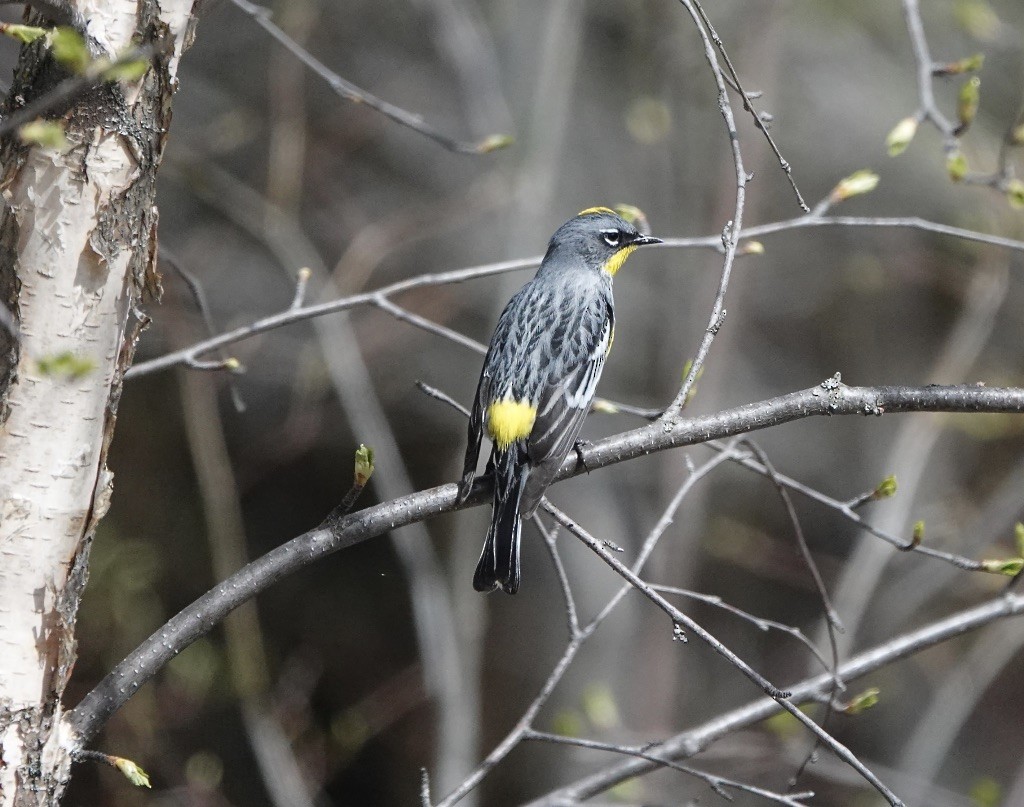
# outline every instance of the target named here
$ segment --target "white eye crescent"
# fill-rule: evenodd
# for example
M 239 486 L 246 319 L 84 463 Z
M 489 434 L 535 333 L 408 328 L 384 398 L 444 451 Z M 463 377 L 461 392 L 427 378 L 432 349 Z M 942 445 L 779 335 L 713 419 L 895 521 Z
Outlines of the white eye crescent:
M 612 229 L 601 231 L 602 238 L 609 247 L 619 247 L 621 240 L 621 234 L 618 230 Z

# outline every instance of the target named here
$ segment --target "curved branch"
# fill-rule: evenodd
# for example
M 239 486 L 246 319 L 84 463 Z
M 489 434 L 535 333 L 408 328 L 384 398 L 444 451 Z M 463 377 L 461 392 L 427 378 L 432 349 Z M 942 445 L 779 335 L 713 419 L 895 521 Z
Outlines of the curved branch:
M 380 301 L 410 290 L 427 286 L 441 286 L 524 269 L 537 268 L 542 258 L 537 256 L 442 272 L 419 275 L 367 292 L 340 298 L 319 304 L 288 308 L 227 332 L 153 359 L 136 363 L 126 372 L 126 378 L 133 378 L 183 364 L 191 365 L 201 356 L 217 349 L 287 325 L 362 306 L 373 305 L 380 307 Z M 735 236 L 740 241 L 798 229 L 827 226 L 912 229 L 940 234 L 1017 251 L 1024 252 L 1024 241 L 947 225 L 916 217 L 882 217 L 828 216 L 811 214 L 742 229 Z M 721 235 L 683 238 L 666 238 L 662 248 L 707 248 L 725 252 Z M 661 411 L 652 411 L 641 416 L 658 417 Z
M 122 661 L 66 716 L 75 748 L 84 747 L 117 710 L 168 661 L 215 626 L 235 608 L 285 576 L 326 555 L 415 522 L 457 509 L 457 484 L 450 483 L 385 502 L 350 515 L 334 523 L 311 530 L 268 552 L 213 588 L 167 622 Z M 749 432 L 813 416 L 871 414 L 923 411 L 1024 413 L 1024 388 L 987 388 L 969 385 L 913 387 L 902 386 L 848 387 L 831 378 L 816 387 L 700 417 L 683 420 L 669 429 L 661 422 L 610 437 L 583 450 L 582 459 L 572 452 L 560 471 L 559 480 L 663 450 Z M 490 500 L 490 478 L 479 479 L 464 507 L 475 506 Z

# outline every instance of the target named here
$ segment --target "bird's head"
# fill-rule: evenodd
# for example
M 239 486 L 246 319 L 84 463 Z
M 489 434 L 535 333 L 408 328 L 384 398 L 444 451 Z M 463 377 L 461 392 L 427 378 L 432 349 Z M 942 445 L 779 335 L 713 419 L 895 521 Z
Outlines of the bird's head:
M 584 210 L 561 226 L 552 237 L 549 247 L 549 254 L 556 252 L 578 256 L 589 267 L 613 277 L 631 253 L 639 246 L 662 243 L 660 239 L 643 234 L 631 223 L 607 207 L 592 207 Z

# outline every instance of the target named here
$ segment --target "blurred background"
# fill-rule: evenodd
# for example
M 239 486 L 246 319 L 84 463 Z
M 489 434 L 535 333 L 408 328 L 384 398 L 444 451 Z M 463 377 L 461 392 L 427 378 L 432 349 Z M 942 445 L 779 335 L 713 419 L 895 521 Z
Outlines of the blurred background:
M 642 207 L 659 237 L 716 235 L 733 215 L 735 177 L 714 83 L 694 24 L 678 2 L 424 0 L 396 3 L 293 0 L 273 4 L 274 20 L 333 71 L 462 140 L 512 134 L 514 146 L 485 156 L 458 155 L 364 107 L 344 101 L 230 2 L 207 2 L 183 67 L 159 194 L 165 294 L 139 347 L 137 363 L 204 338 L 206 325 L 179 267 L 199 283 L 218 332 L 288 307 L 299 267 L 310 267 L 309 301 L 366 290 L 425 273 L 541 255 L 554 228 L 585 206 L 626 202 Z M 477 595 L 469 584 L 488 516 L 480 507 L 368 541 L 278 583 L 226 626 L 186 650 L 111 721 L 97 747 L 135 760 L 153 775 L 153 791 L 134 790 L 112 769 L 78 766 L 67 804 L 286 805 L 393 805 L 418 803 L 421 768 L 428 767 L 435 799 L 455 788 L 520 718 L 568 642 L 562 593 L 539 535 L 527 526 L 519 596 Z M 377 449 L 377 470 L 360 506 L 455 480 L 464 450 L 464 418 L 416 389 L 419 379 L 468 404 L 480 369 L 480 355 L 370 307 L 265 333 L 229 348 L 246 369 L 236 376 L 174 369 L 127 382 L 111 457 L 115 500 L 96 540 L 91 578 L 79 621 L 79 661 L 67 700 L 73 703 L 161 623 L 244 562 L 317 525 L 349 489 L 353 451 L 363 442 Z M 847 384 L 1022 383 L 1023 254 L 906 229 L 827 228 L 791 231 L 763 238 L 765 253 L 738 259 L 719 332 L 689 412 L 706 413 L 811 386 L 839 371 Z M 918 108 L 915 66 L 900 3 L 749 0 L 707 6 L 746 88 L 761 91 L 773 134 L 811 206 L 857 168 L 879 172 L 878 190 L 841 204 L 842 214 L 917 217 L 1024 239 L 1024 215 L 995 190 L 950 182 L 938 132 L 924 124 L 903 156 L 886 155 L 885 133 Z M 1024 516 L 1024 423 L 1018 417 L 916 416 L 806 420 L 755 435 L 779 470 L 844 501 L 897 474 L 898 496 L 864 509 L 871 522 L 905 537 L 923 519 L 928 544 L 971 557 L 1013 557 L 1013 524 Z M 1024 805 L 1019 685 L 1024 624 L 1009 621 L 890 666 L 851 687 L 881 689 L 878 707 L 831 723 L 834 733 L 912 804 Z M 673 643 L 670 623 L 648 603 L 631 594 L 586 645 L 534 725 L 539 729 L 634 745 L 667 737 L 758 696 L 751 683 L 699 643 Z M 648 580 L 698 590 L 821 639 L 821 608 L 779 500 L 766 480 L 726 463 L 691 491 L 645 570 Z M 846 656 L 997 593 L 1004 580 L 895 551 L 822 506 L 797 498 L 800 520 L 847 630 L 839 641 Z M 617 339 L 598 394 L 651 408 L 670 402 L 706 327 L 722 263 L 716 251 L 661 248 L 634 256 L 617 280 Z M 925 32 L 938 62 L 984 53 L 980 114 L 961 145 L 971 170 L 990 172 L 1022 102 L 1024 6 L 1014 0 L 930 0 L 924 10 Z M 556 486 L 551 499 L 630 559 L 688 473 L 713 455 L 699 446 L 623 464 Z M 811 747 L 807 734 L 782 719 L 728 736 L 691 764 L 781 791 Z M 463 804 L 508 805 L 528 800 L 618 760 L 597 752 L 529 744 L 516 749 Z M 532 274 L 529 270 L 405 293 L 395 303 L 484 342 L 508 297 Z M 683 603 L 690 614 L 781 686 L 821 669 L 800 644 L 705 605 Z M 801 214 L 777 161 L 733 96 L 749 183 L 745 225 L 784 220 Z M 824 805 L 873 805 L 881 799 L 846 767 L 825 753 L 799 780 Z M 565 535 L 558 540 L 583 615 L 593 615 L 618 587 L 617 577 Z M 601 797 L 609 803 L 681 804 L 718 799 L 702 783 L 664 771 Z M 591 440 L 641 425 L 635 416 L 593 414 L 584 433 Z M 959 77 L 936 81 L 937 103 L 954 119 Z

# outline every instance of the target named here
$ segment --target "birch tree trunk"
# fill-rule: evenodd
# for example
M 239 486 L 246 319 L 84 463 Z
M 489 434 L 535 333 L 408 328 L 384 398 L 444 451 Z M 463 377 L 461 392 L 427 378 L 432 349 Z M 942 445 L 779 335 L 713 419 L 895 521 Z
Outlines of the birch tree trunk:
M 154 64 L 141 80 L 102 85 L 79 95 L 49 116 L 63 123 L 71 149 L 24 145 L 10 135 L 0 147 L 0 298 L 20 325 L 20 338 L 0 333 L 0 807 L 57 804 L 67 782 L 76 739 L 63 720 L 62 695 L 76 657 L 75 619 L 87 575 L 90 544 L 97 524 L 109 507 L 113 477 L 105 465 L 125 372 L 145 318 L 137 307 L 145 292 L 157 291 L 155 179 L 166 139 L 179 56 L 190 40 L 195 20 L 192 0 L 80 0 L 73 5 L 86 23 L 90 43 L 95 53 L 113 56 L 138 43 L 153 46 Z M 48 93 L 65 75 L 41 41 L 23 48 L 6 108 L 8 114 Z M 53 24 L 38 17 L 33 24 Z

